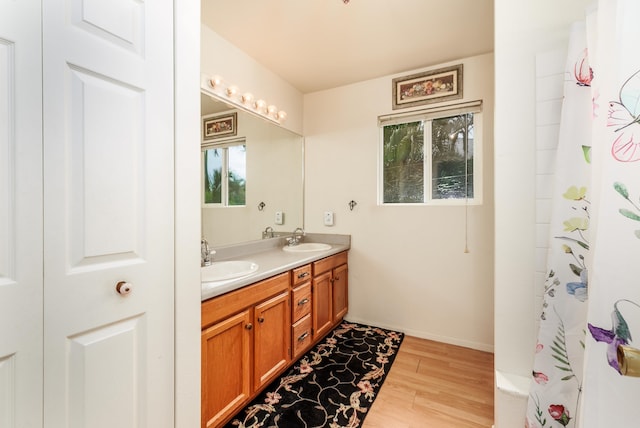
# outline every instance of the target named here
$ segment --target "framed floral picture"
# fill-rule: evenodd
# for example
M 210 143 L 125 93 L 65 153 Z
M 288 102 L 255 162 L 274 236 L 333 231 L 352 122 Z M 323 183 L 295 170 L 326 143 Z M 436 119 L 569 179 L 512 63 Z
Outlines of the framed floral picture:
M 393 79 L 393 94 L 392 109 L 398 109 L 462 98 L 463 94 L 463 65 L 459 64 L 454 66 L 401 77 Z
M 231 113 L 219 116 L 203 118 L 203 140 L 208 140 L 238 135 L 237 134 L 237 112 Z

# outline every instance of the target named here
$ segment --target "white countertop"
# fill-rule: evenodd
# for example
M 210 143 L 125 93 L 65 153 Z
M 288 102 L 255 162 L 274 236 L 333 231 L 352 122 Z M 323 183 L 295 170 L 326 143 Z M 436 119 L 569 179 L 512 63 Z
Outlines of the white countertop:
M 247 276 L 228 280 L 208 282 L 202 282 L 201 300 L 203 301 L 243 287 L 309 263 L 341 252 L 350 249 L 350 235 L 307 234 L 302 242 L 319 242 L 331 245 L 330 249 L 322 251 L 302 252 L 289 252 L 283 251 L 284 243 L 284 238 L 275 238 L 244 244 L 222 247 L 214 247 L 215 252 L 214 261 L 236 260 L 249 261 L 256 263 L 259 267 L 257 271 Z

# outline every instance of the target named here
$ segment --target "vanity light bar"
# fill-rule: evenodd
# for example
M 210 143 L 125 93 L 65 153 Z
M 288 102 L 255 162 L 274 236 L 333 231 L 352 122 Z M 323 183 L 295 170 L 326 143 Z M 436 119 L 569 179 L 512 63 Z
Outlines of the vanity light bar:
M 269 104 L 264 99 L 255 99 L 253 94 L 249 92 L 241 93 L 238 87 L 233 85 L 226 86 L 222 77 L 216 75 L 209 78 L 203 76 L 203 80 L 206 80 L 206 84 L 200 85 L 206 92 L 219 98 L 241 109 L 252 112 L 271 121 L 279 124 L 285 120 L 287 116 L 286 112 L 278 109 L 275 105 Z

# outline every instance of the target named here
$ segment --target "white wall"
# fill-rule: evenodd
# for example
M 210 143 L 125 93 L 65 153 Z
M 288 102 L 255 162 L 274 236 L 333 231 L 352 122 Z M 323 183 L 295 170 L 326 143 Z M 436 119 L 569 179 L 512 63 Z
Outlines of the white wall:
M 235 85 L 239 88 L 241 93 L 250 92 L 257 98 L 261 98 L 287 112 L 287 118 L 281 126 L 302 135 L 302 94 L 292 86 L 277 75 L 231 44 L 205 25 L 201 25 L 201 72 L 207 76 L 219 75 L 230 85 Z
M 536 54 L 556 49 L 567 42 L 570 22 L 584 18 L 585 8 L 592 0 L 569 0 L 562 2 L 547 0 L 495 0 L 495 11 L 495 185 L 495 367 L 501 372 L 523 378 L 530 378 L 536 332 L 535 322 L 536 302 L 534 295 L 534 285 L 536 261 L 536 204 L 536 98 Z M 498 391 L 496 395 L 496 428 L 509 428 L 523 425 L 525 397 L 515 403 L 512 398 Z
M 493 350 L 493 55 L 487 54 L 433 67 L 464 63 L 464 101 L 484 100 L 484 204 L 469 207 L 469 253 L 465 255 L 464 226 L 465 210 L 463 206 L 449 207 L 377 206 L 378 149 L 380 140 L 377 116 L 391 113 L 392 85 L 394 75 L 320 92 L 304 95 L 305 173 L 305 227 L 308 232 L 352 234 L 349 267 L 349 320 L 402 330 L 412 335 L 484 350 Z M 335 211 L 335 226 L 327 227 L 322 224 L 323 211 Z M 352 212 L 347 205 L 352 199 L 358 204 Z M 422 71 L 412 70 L 401 75 Z

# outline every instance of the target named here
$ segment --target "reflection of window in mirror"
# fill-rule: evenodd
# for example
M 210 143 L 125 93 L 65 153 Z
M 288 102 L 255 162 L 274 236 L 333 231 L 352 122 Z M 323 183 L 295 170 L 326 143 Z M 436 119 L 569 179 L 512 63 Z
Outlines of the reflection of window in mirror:
M 203 197 L 203 204 L 209 206 L 244 206 L 246 202 L 246 145 L 244 139 L 220 144 L 205 143 L 202 147 Z

